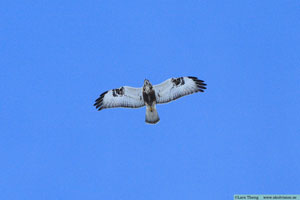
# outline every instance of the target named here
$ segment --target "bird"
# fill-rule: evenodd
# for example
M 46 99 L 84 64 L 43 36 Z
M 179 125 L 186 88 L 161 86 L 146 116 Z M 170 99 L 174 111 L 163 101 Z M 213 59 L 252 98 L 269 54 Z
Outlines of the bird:
M 126 108 L 138 108 L 146 106 L 146 111 L 145 122 L 149 124 L 155 124 L 161 121 L 156 108 L 156 104 L 161 104 L 168 103 L 181 97 L 191 94 L 199 92 L 204 92 L 207 84 L 203 80 L 199 80 L 197 77 L 191 76 L 186 76 L 184 77 L 174 78 L 170 78 L 161 83 L 156 85 L 152 85 L 149 80 L 145 79 L 143 87 L 137 88 L 127 86 L 123 86 L 119 88 L 106 91 L 101 94 L 95 101 L 94 105 L 98 111 L 109 108 L 123 107 Z

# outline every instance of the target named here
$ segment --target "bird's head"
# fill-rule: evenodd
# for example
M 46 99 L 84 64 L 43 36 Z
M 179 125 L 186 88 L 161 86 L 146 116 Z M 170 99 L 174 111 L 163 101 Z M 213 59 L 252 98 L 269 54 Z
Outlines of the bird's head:
M 144 82 L 143 91 L 147 93 L 149 93 L 153 88 L 153 87 L 149 80 L 145 79 Z
M 148 79 L 144 79 L 144 85 L 149 84 L 151 84 L 149 80 Z

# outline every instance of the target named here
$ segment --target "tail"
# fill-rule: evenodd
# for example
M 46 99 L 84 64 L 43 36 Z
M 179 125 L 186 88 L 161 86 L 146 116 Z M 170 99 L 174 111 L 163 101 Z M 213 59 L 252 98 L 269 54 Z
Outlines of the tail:
M 155 104 L 151 106 L 147 106 L 146 109 L 146 115 L 145 122 L 151 124 L 157 124 L 155 123 L 159 122 L 160 119 L 157 112 Z

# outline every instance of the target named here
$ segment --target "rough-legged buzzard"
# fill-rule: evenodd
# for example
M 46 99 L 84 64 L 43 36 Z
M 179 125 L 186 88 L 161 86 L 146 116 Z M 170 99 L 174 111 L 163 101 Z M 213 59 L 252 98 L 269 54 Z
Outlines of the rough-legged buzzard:
M 152 85 L 147 79 L 144 80 L 144 84 L 142 88 L 136 88 L 125 86 L 107 91 L 101 94 L 99 98 L 96 100 L 94 105 L 99 111 L 106 108 L 122 107 L 133 108 L 137 108 L 141 107 L 146 106 L 146 122 L 152 124 L 156 124 L 160 119 L 157 112 L 156 108 L 156 104 L 167 103 L 171 101 L 179 98 L 183 96 L 191 94 L 197 92 L 202 92 L 206 89 L 204 81 L 200 80 L 196 77 L 188 76 L 189 77 L 172 78 L 168 79 L 160 84 L 156 85 Z

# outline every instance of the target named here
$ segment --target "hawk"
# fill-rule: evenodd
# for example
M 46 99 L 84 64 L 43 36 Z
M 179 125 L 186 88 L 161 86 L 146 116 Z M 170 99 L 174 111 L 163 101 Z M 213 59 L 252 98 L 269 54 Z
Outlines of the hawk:
M 153 85 L 145 78 L 143 87 L 137 88 L 126 86 L 121 87 L 117 89 L 113 89 L 102 93 L 99 98 L 96 99 L 94 105 L 99 111 L 103 109 L 110 108 L 120 107 L 133 108 L 137 108 L 141 107 L 146 106 L 146 116 L 145 121 L 146 123 L 155 124 L 160 121 L 156 108 L 156 104 L 160 104 L 167 103 L 171 101 L 175 100 L 183 96 L 198 92 L 202 92 L 206 89 L 204 81 L 198 79 L 197 77 L 187 76 L 188 77 L 171 78 L 157 85 Z

